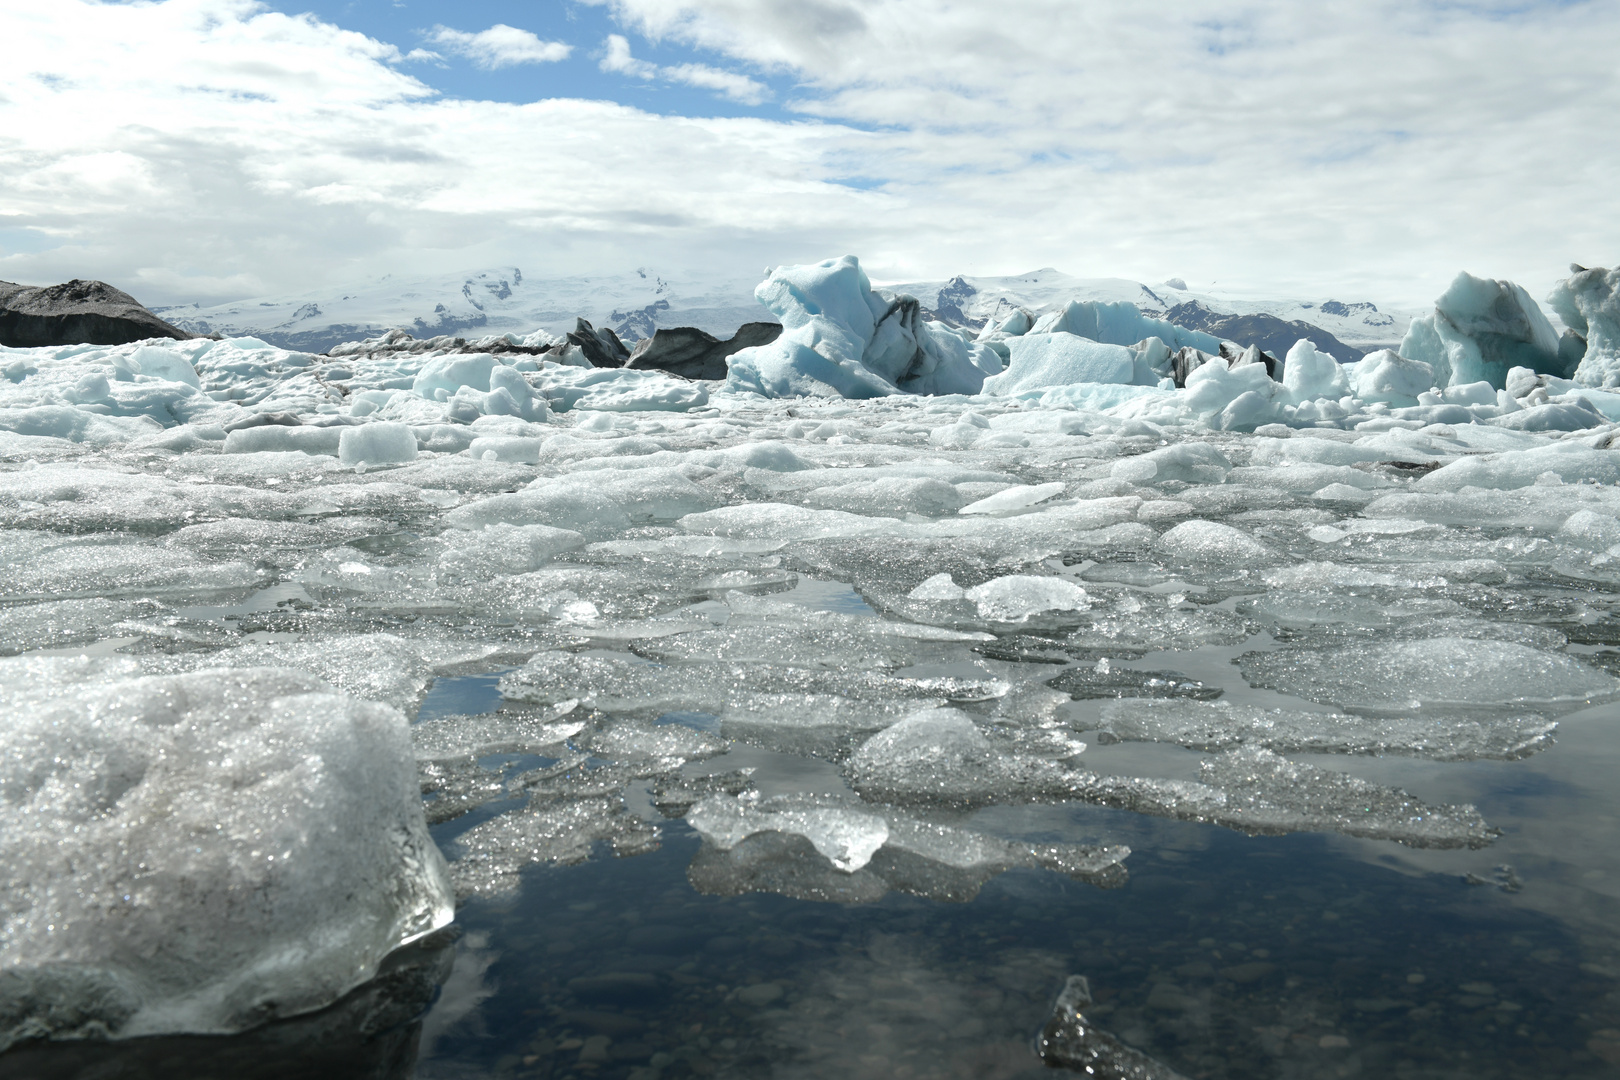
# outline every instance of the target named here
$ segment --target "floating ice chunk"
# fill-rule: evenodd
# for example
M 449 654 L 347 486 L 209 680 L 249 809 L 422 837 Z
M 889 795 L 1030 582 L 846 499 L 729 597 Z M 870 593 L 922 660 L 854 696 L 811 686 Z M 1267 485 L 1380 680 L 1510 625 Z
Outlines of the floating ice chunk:
M 1176 482 L 1199 484 L 1221 484 L 1233 467 L 1231 461 L 1215 447 L 1201 441 L 1186 441 L 1118 461 L 1111 467 L 1110 476 L 1137 484 L 1158 484 Z
M 518 889 L 520 872 L 528 866 L 551 863 L 570 864 L 588 861 L 597 842 L 609 843 L 617 855 L 634 855 L 657 849 L 661 836 L 659 828 L 627 811 L 620 796 L 556 800 L 536 796 L 523 809 L 502 814 L 460 835 L 455 842 L 462 855 L 449 866 L 457 897 L 502 895 Z
M 1330 830 L 1364 838 L 1393 840 L 1410 846 L 1443 848 L 1487 846 L 1496 836 L 1472 805 L 1427 805 L 1402 790 L 1373 784 L 1355 777 L 1292 761 L 1253 745 L 1219 754 L 1200 763 L 1200 778 L 1204 784 L 1225 794 L 1218 810 L 1194 816 L 1256 834 Z
M 1384 712 L 1440 708 L 1505 709 L 1528 708 L 1565 710 L 1620 695 L 1620 681 L 1568 657 L 1508 642 L 1447 637 L 1421 641 L 1392 642 L 1365 646 L 1351 653 L 1341 650 L 1291 649 L 1268 653 L 1248 653 L 1240 667 L 1250 684 L 1348 708 Z
M 221 452 L 228 454 L 244 454 L 270 452 L 299 452 L 311 455 L 335 455 L 339 454 L 342 437 L 351 429 L 342 427 L 289 426 L 276 424 L 265 425 L 233 431 L 228 434 Z M 412 449 L 414 458 L 415 440 L 413 436 Z
M 406 424 L 393 422 L 378 422 L 342 429 L 338 447 L 338 456 L 341 463 L 349 466 L 403 463 L 414 461 L 418 453 L 417 439 L 411 428 Z
M 1285 361 L 1282 383 L 1292 401 L 1299 403 L 1320 398 L 1338 399 L 1348 393 L 1348 382 L 1345 369 L 1333 356 L 1318 351 L 1310 340 L 1301 338 L 1288 352 Z
M 944 708 L 927 710 L 910 715 L 868 739 L 848 761 L 845 771 L 853 788 L 878 798 L 899 797 L 954 803 L 981 803 L 990 792 L 1002 791 L 1018 802 L 1013 779 L 1023 761 L 1001 755 L 971 720 L 959 710 Z
M 965 590 L 964 597 L 975 604 L 983 617 L 1000 622 L 1022 622 L 1037 614 L 1049 611 L 1085 611 L 1091 606 L 1086 590 L 1063 578 L 1026 575 L 1006 575 Z
M 1589 510 L 1579 510 L 1569 516 L 1559 528 L 1558 534 L 1588 547 L 1604 550 L 1620 543 L 1620 520 L 1613 515 L 1599 513 Z
M 1399 350 L 1402 356 L 1431 365 L 1436 385 L 1443 387 L 1486 380 L 1500 389 L 1510 368 L 1517 366 L 1566 377 L 1573 371 L 1573 363 L 1560 355 L 1558 338 L 1544 314 L 1522 287 L 1510 282 L 1481 279 L 1463 271 L 1436 301 L 1434 314 L 1413 320 Z
M 64 646 L 93 641 L 112 630 L 115 624 L 135 613 L 136 605 L 129 601 L 94 599 L 65 600 L 0 608 L 0 654 L 8 655 L 25 650 Z
M 0 732 L 0 791 L 10 823 L 0 839 L 9 879 L 0 907 L 7 930 L 0 953 L 8 977 L 0 983 L 0 1047 L 33 1037 L 125 1037 L 170 1032 L 230 1032 L 324 1006 L 370 977 L 388 951 L 451 921 L 452 913 L 444 865 L 424 826 L 406 723 L 394 709 L 341 697 L 307 674 L 253 669 L 116 682 L 14 714 Z
M 1191 347 L 1210 353 L 1219 353 L 1220 341 L 1210 334 L 1144 316 L 1134 304 L 1127 302 L 1070 301 L 1061 308 L 1042 315 L 1026 333 L 1033 334 L 1066 333 L 1099 342 L 1128 346 L 1155 337 L 1173 349 Z
M 602 730 L 588 735 L 582 742 L 598 756 L 614 760 L 675 759 L 679 762 L 702 760 L 725 752 L 728 747 L 724 740 L 688 727 L 674 724 L 656 725 L 634 720 L 619 720 Z
M 1349 376 L 1351 390 L 1355 397 L 1365 402 L 1383 402 L 1398 406 L 1417 406 L 1419 395 L 1427 392 L 1436 384 L 1437 374 L 1429 364 L 1404 357 L 1387 348 L 1368 354 L 1351 366 Z
M 1543 475 L 1550 472 L 1567 484 L 1587 480 L 1604 485 L 1620 482 L 1620 453 L 1608 450 L 1595 450 L 1575 442 L 1564 441 L 1524 450 L 1509 451 L 1498 454 L 1463 457 L 1421 477 L 1414 486 L 1421 491 L 1458 491 L 1464 488 L 1509 489 L 1531 486 Z
M 1077 975 L 1069 978 L 1037 1040 L 1036 1051 L 1049 1067 L 1066 1069 L 1099 1080 L 1186 1080 L 1181 1074 L 1122 1042 L 1110 1033 L 1097 1028 L 1081 1011 L 1093 1003 L 1087 980 Z
M 856 513 L 891 515 L 898 513 L 914 513 L 936 516 L 947 514 L 962 507 L 964 499 L 954 486 L 937 479 L 887 477 L 879 479 L 842 484 L 813 489 L 804 495 L 804 502 L 817 507 Z
M 195 597 L 255 588 L 263 584 L 263 577 L 252 565 L 241 561 L 212 562 L 200 559 L 193 553 L 146 542 L 123 542 L 102 536 L 67 538 L 50 534 L 11 529 L 0 533 L 0 566 L 6 570 L 0 581 L 0 598 L 11 601 L 105 597 Z
M 1155 546 L 1158 550 L 1183 561 L 1242 565 L 1276 560 L 1275 552 L 1246 533 L 1233 527 L 1200 519 L 1180 523 L 1160 536 Z
M 751 539 L 772 540 L 811 539 L 833 537 L 874 536 L 892 533 L 901 523 L 895 518 L 870 516 L 835 510 L 813 509 L 777 503 L 751 503 L 690 514 L 676 522 L 680 528 L 691 533 Z
M 1006 370 L 985 380 L 983 393 L 994 396 L 1008 396 L 1028 391 L 1080 383 L 1133 384 L 1136 375 L 1135 355 L 1130 349 L 1114 344 L 1104 344 L 1066 332 L 1040 332 L 1012 338 L 1006 344 L 1010 354 L 1010 362 Z
M 911 599 L 926 601 L 953 601 L 963 599 L 966 590 L 955 584 L 951 574 L 946 572 L 931 576 L 906 595 Z
M 533 464 L 539 462 L 543 440 L 538 438 L 503 436 L 486 436 L 473 439 L 466 450 L 469 456 L 476 460 L 490 460 Z
M 579 734 L 585 727 L 585 721 L 568 718 L 574 705 L 565 703 L 544 716 L 518 715 L 495 713 L 479 716 L 447 715 L 414 725 L 410 730 L 418 761 L 474 760 L 489 755 L 506 753 L 535 754 L 550 749 Z
M 773 397 L 824 396 L 855 398 L 881 397 L 898 391 L 929 394 L 978 393 L 991 363 L 982 358 L 983 346 L 970 347 L 966 339 L 942 324 L 924 322 L 916 298 L 875 293 L 855 256 L 845 256 L 811 265 L 779 267 L 755 289 L 755 296 L 783 322 L 784 333 L 771 344 L 743 349 L 728 359 L 727 388 Z
M 605 538 L 639 523 L 671 520 L 705 510 L 714 503 L 712 496 L 675 469 L 649 468 L 627 472 L 600 471 L 539 478 L 521 492 L 496 495 L 460 506 L 445 515 L 446 523 L 456 528 L 473 529 L 502 522 L 517 525 L 542 524 Z
M 1557 724 L 1532 715 L 1491 718 L 1426 717 L 1421 720 L 1401 717 L 1372 718 L 1331 713 L 1280 710 L 1223 702 L 1132 700 L 1104 708 L 1104 730 L 1120 740 L 1166 742 L 1210 752 L 1246 745 L 1259 746 L 1277 753 L 1400 754 L 1446 761 L 1523 758 L 1551 746 Z
M 528 573 L 544 565 L 554 556 L 584 546 L 585 538 L 577 532 L 540 525 L 516 526 L 499 522 L 478 530 L 448 530 L 438 538 L 447 546 L 439 560 L 438 573 L 441 578 L 486 579 L 494 576 Z
M 1036 485 L 1021 485 L 1005 489 L 961 508 L 958 512 L 963 515 L 994 514 L 1023 509 L 1036 505 L 1063 494 L 1067 486 L 1062 481 Z
M 872 807 L 848 798 L 794 794 L 761 800 L 720 796 L 706 798 L 687 817 L 707 842 L 688 874 L 698 890 L 713 895 L 734 895 L 751 891 L 773 891 L 798 898 L 869 903 L 891 889 L 957 903 L 970 900 L 986 880 L 1015 867 L 1041 867 L 1108 888 L 1125 883 L 1124 861 L 1130 852 L 1123 846 L 1092 847 L 1057 844 L 1024 844 L 965 829 L 922 822 L 887 807 Z
M 755 833 L 770 831 L 802 836 L 839 870 L 849 874 L 864 867 L 889 837 L 889 825 L 884 815 L 847 805 L 818 805 L 815 801 L 775 799 L 763 804 L 734 799 L 712 798 L 695 805 L 685 819 L 709 844 L 726 851 Z
M 154 673 L 175 674 L 206 668 L 246 668 L 264 666 L 295 668 L 317 676 L 345 694 L 390 705 L 409 715 L 414 714 L 421 697 L 436 671 L 485 658 L 496 650 L 494 646 L 434 639 L 408 639 L 389 634 L 342 634 L 324 638 L 307 637 L 296 641 L 250 641 L 230 649 L 209 653 L 180 653 L 145 657 L 142 667 Z
M 1229 368 L 1224 360 L 1204 364 L 1186 377 L 1186 393 L 1182 400 L 1189 411 L 1207 421 L 1222 417 L 1226 410 L 1251 393 L 1255 395 L 1232 413 L 1233 430 L 1250 430 L 1278 414 L 1283 387 L 1272 380 L 1264 365 L 1256 363 L 1240 364 Z
M 502 365 L 500 360 L 490 354 L 452 354 L 435 356 L 422 365 L 412 384 L 412 391 L 423 398 L 434 399 L 441 390 L 446 397 L 453 396 L 462 386 L 486 392 L 491 389 L 490 377 L 495 368 Z
M 1569 329 L 1561 346 L 1561 354 L 1566 361 L 1575 353 L 1579 353 L 1579 362 L 1570 378 L 1584 386 L 1610 388 L 1620 386 L 1620 268 L 1613 269 L 1572 267 L 1572 276 L 1555 286 L 1547 301 Z

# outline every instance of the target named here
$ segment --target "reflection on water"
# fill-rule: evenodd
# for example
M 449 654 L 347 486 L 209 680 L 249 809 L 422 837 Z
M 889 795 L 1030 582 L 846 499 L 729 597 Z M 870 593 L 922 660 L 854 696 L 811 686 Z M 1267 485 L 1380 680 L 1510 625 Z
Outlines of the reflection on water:
M 689 805 L 647 780 L 625 789 L 627 812 L 661 829 L 662 843 L 648 854 L 616 859 L 605 844 L 584 864 L 524 869 L 514 892 L 469 900 L 459 912 L 455 949 L 410 947 L 391 959 L 387 974 L 329 1010 L 229 1039 L 177 1038 L 23 1048 L 4 1058 L 5 1077 L 179 1076 L 510 1077 L 647 1080 L 688 1077 L 1014 1078 L 1050 1075 L 1035 1042 L 1069 976 L 1084 974 L 1093 1000 L 1084 1017 L 1170 1074 L 1196 1078 L 1600 1078 L 1620 1070 L 1620 972 L 1615 945 L 1616 817 L 1608 783 L 1620 752 L 1612 706 L 1563 717 L 1556 746 L 1527 760 L 1437 764 L 1409 758 L 1335 756 L 1322 764 L 1449 802 L 1473 802 L 1505 835 L 1486 851 L 1433 851 L 1317 833 L 1267 838 L 1083 804 L 991 806 L 971 813 L 882 809 L 891 829 L 970 831 L 1015 853 L 1127 844 L 1132 852 L 1115 877 L 1056 873 L 1032 854 L 962 869 L 905 864 L 903 847 L 884 846 L 863 871 L 876 885 L 839 894 L 840 872 L 805 836 L 761 832 L 726 851 L 705 844 L 678 815 Z M 832 763 L 739 746 L 682 770 L 686 778 L 748 776 L 766 811 L 852 799 Z M 1195 775 L 1199 754 L 1161 743 L 1093 744 L 1085 759 L 1096 770 L 1172 778 Z M 422 719 L 488 710 L 498 699 L 494 675 L 439 679 L 423 706 Z M 520 803 L 503 799 L 433 829 L 442 845 Z M 1181 654 L 1179 671 L 1232 687 L 1231 666 Z M 514 753 L 482 762 L 513 776 L 552 760 Z M 664 715 L 659 725 L 712 733 L 710 713 Z
M 0 1058 L 0 1075 L 9 1080 L 112 1080 L 284 1080 L 295 1077 L 311 1080 L 405 1080 L 415 1074 L 424 1013 L 455 966 L 461 967 L 452 944 L 458 932 L 451 928 L 395 951 L 381 965 L 377 977 L 325 1009 L 231 1037 L 183 1036 L 150 1037 L 109 1043 L 91 1041 L 21 1045 Z

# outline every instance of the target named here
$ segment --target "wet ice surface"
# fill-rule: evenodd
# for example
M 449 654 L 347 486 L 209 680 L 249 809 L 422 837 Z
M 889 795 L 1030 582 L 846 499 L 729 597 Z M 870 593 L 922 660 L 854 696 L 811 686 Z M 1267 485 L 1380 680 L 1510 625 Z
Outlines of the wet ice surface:
M 204 416 L 158 435 L 111 410 L 89 438 L 12 437 L 0 477 L 1 651 L 91 657 L 60 710 L 87 707 L 113 678 L 197 679 L 206 670 L 283 668 L 411 719 L 417 782 L 459 906 L 455 969 L 417 1031 L 314 1014 L 376 1051 L 382 1074 L 436 1076 L 1048 1076 L 1031 1046 L 1068 976 L 1085 974 L 1095 1000 L 1085 1014 L 1123 1043 L 1180 1076 L 1606 1076 L 1620 1056 L 1615 699 L 1620 696 L 1620 510 L 1606 426 L 1566 435 L 1414 421 L 1256 434 L 1002 398 L 767 402 L 716 393 L 700 403 L 639 378 L 632 400 L 555 376 L 552 413 L 447 415 L 466 402 L 405 396 L 357 361 L 344 405 L 303 373 L 260 388 L 296 411 L 414 426 L 420 451 L 407 462 L 395 442 L 330 438 L 316 425 L 214 432 Z M 7 907 L 7 966 L 51 959 L 27 932 L 55 900 Z M 80 1068 L 95 1052 L 28 1048 L 41 1070 Z M 168 1052 L 143 1039 L 104 1051 L 136 1069 Z

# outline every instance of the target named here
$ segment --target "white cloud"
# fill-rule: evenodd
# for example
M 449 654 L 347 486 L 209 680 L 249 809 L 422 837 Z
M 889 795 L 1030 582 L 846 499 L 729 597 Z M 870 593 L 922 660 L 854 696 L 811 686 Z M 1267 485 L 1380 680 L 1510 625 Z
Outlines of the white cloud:
M 313 19 L 275 14 L 248 0 L 162 0 L 150 3 L 0 0 L 11 58 L 0 74 L 0 278 L 40 283 L 81 276 L 140 286 L 148 303 L 233 299 L 245 290 L 279 293 L 389 270 L 423 272 L 515 261 L 537 276 L 650 265 L 709 265 L 729 271 L 856 251 L 877 276 L 906 280 L 1057 266 L 1072 273 L 1160 280 L 1172 274 L 1258 293 L 1419 304 L 1435 296 L 1457 270 L 1518 278 L 1538 294 L 1569 260 L 1608 266 L 1620 258 L 1620 219 L 1608 211 L 1620 144 L 1607 134 L 1620 110 L 1620 9 L 1597 2 L 1483 16 L 1470 9 L 1383 0 L 1324 0 L 1316 6 L 1249 0 L 1234 20 L 1231 4 L 1186 0 L 1153 8 L 1066 0 L 1006 0 L 994 6 L 926 1 L 619 0 L 614 10 L 626 29 L 782 74 L 800 85 L 796 119 L 660 117 L 608 102 L 554 99 L 524 105 L 445 99 L 399 68 L 400 49 Z M 671 64 L 653 76 L 697 85 L 717 69 Z M 51 236 L 50 250 L 7 250 L 4 235 Z
M 469 33 L 438 25 L 427 36 L 430 41 L 456 54 L 472 60 L 475 66 L 487 70 L 492 70 L 524 64 L 557 62 L 566 59 L 572 51 L 572 46 L 561 42 L 542 40 L 534 33 L 504 24 L 496 24 L 479 33 Z
M 599 65 L 602 71 L 629 75 L 638 78 L 649 80 L 656 78 L 658 74 L 658 65 L 636 59 L 631 54 L 630 44 L 626 38 L 620 35 L 610 35 L 606 40 L 604 53 Z
M 662 66 L 633 57 L 628 40 L 623 35 L 608 35 L 599 65 L 602 71 L 623 74 L 645 80 L 660 79 L 715 91 L 732 100 L 745 104 L 758 105 L 769 99 L 771 93 L 765 85 L 743 75 L 696 63 Z
M 759 105 L 770 98 L 769 89 L 757 81 L 739 74 L 696 63 L 685 64 L 662 67 L 661 74 L 667 79 L 696 87 L 717 91 L 730 99 L 744 104 Z

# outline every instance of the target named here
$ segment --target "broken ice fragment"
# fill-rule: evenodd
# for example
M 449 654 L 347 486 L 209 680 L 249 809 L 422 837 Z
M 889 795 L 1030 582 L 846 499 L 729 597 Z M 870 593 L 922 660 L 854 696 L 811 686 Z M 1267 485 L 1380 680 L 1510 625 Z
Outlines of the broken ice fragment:
M 1246 654 L 1239 662 L 1245 678 L 1253 686 L 1269 688 L 1313 700 L 1366 711 L 1397 712 L 1418 708 L 1467 707 L 1471 709 L 1572 709 L 1620 695 L 1620 681 L 1570 657 L 1508 642 L 1442 636 L 1430 640 L 1389 642 L 1351 650 L 1289 649 L 1275 652 Z
M 1263 709 L 1225 702 L 1127 701 L 1104 708 L 1105 731 L 1120 740 L 1166 742 L 1201 750 L 1225 750 L 1241 745 L 1261 746 L 1278 753 L 1404 754 L 1436 760 L 1518 759 L 1550 747 L 1558 724 L 1535 716 L 1474 717 L 1377 718 L 1331 713 Z
M 1075 700 L 1114 698 L 1189 698 L 1200 701 L 1209 701 L 1222 696 L 1221 688 L 1207 685 L 1176 672 L 1164 671 L 1144 671 L 1127 668 L 1114 668 L 1105 657 L 1094 666 L 1083 665 L 1067 669 L 1056 677 L 1047 681 L 1046 685 L 1069 694 Z
M 1082 1073 L 1094 1080 L 1186 1080 L 1181 1074 L 1127 1045 L 1111 1034 L 1095 1027 L 1082 1011 L 1093 1002 L 1085 976 L 1074 975 L 1069 978 L 1037 1040 L 1037 1052 L 1048 1066 Z
M 0 729 L 0 800 L 7 823 L 0 844 L 9 884 L 0 894 L 0 969 L 0 1048 L 24 1038 L 126 1037 L 166 1032 L 227 1033 L 325 1006 L 370 977 L 386 953 L 451 921 L 446 867 L 425 828 L 406 723 L 395 709 L 338 695 L 326 684 L 300 671 L 249 668 L 93 684 L 9 715 Z M 8 662 L 7 680 L 29 677 L 26 663 Z

